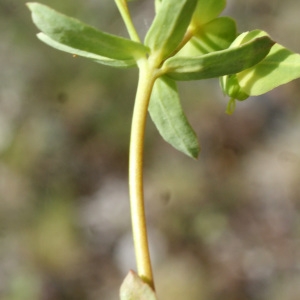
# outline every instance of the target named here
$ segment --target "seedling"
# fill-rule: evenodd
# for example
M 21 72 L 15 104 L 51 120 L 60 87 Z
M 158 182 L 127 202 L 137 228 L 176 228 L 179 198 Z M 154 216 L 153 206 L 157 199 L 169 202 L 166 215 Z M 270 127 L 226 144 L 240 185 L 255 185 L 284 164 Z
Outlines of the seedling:
M 143 153 L 146 118 L 148 111 L 161 136 L 176 149 L 193 158 L 197 158 L 200 150 L 197 138 L 182 109 L 177 88 L 177 81 L 201 80 L 211 78 L 219 78 L 221 89 L 230 98 L 226 111 L 230 114 L 234 112 L 236 100 L 243 101 L 249 97 L 263 94 L 278 86 L 300 77 L 300 56 L 273 41 L 265 31 L 257 30 L 237 34 L 235 20 L 228 17 L 219 16 L 226 6 L 226 0 L 154 0 L 156 15 L 142 43 L 130 16 L 127 0 L 115 0 L 131 39 L 123 38 L 100 31 L 73 18 L 68 17 L 42 4 L 32 3 L 27 4 L 32 13 L 32 19 L 41 32 L 36 35 L 40 40 L 52 47 L 76 56 L 81 56 L 109 66 L 120 68 L 138 67 L 139 75 L 131 129 L 129 164 L 129 184 L 132 226 L 137 266 L 137 274 L 131 270 L 122 284 L 120 294 L 121 300 L 156 300 L 151 263 L 148 247 L 147 230 L 145 217 L 143 187 Z

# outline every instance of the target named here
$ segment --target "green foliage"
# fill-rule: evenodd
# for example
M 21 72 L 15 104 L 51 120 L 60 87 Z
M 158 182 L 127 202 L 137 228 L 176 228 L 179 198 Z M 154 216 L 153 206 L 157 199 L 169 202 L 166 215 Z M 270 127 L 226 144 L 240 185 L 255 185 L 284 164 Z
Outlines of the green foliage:
M 158 73 L 167 75 L 174 80 L 198 80 L 223 76 L 220 80 L 223 92 L 231 98 L 230 106 L 234 108 L 233 99 L 244 100 L 249 96 L 262 94 L 280 85 L 300 77 L 300 56 L 278 44 L 273 47 L 274 42 L 262 31 L 257 30 L 244 33 L 236 37 L 236 27 L 233 19 L 226 17 L 217 17 L 225 7 L 225 1 L 183 0 L 178 1 L 168 0 L 160 1 L 155 1 L 157 13 L 145 38 L 145 45 L 100 31 L 75 19 L 66 16 L 44 5 L 36 3 L 27 3 L 32 13 L 33 21 L 42 32 L 37 35 L 40 40 L 56 49 L 76 55 L 85 57 L 106 65 L 123 68 L 136 66 L 138 60 L 145 57 L 149 53 L 149 61 L 157 67 L 162 64 Z M 165 120 L 170 118 L 160 111 L 162 102 L 152 100 L 157 97 L 152 97 L 151 106 L 151 116 L 164 139 L 177 149 L 190 156 L 195 157 L 188 149 L 195 149 L 194 141 L 187 147 L 182 147 L 182 140 L 185 140 L 186 130 L 180 131 L 183 136 L 178 140 L 178 132 L 170 129 Z M 175 101 L 168 101 L 168 111 L 177 111 L 180 105 L 177 91 Z M 182 123 L 182 113 L 173 115 L 172 124 L 176 123 L 176 115 L 178 124 Z M 181 44 L 189 30 L 193 33 L 187 41 Z M 194 135 L 190 131 L 188 136 Z M 174 137 L 170 136 L 173 131 Z
M 96 62 L 114 67 L 124 68 L 135 67 L 137 62 L 133 59 L 123 60 L 119 60 L 113 59 L 106 57 L 90 52 L 78 49 L 79 48 L 74 48 L 58 42 L 52 39 L 47 35 L 42 32 L 41 32 L 37 34 L 38 39 L 39 39 L 46 44 L 58 50 L 65 52 L 70 53 L 73 55 L 79 56 L 91 59 L 95 61 Z
M 200 150 L 196 134 L 190 125 L 182 109 L 177 89 L 176 82 L 166 77 L 161 77 L 156 80 L 151 97 L 149 107 L 149 111 L 152 119 L 163 138 L 175 148 L 193 158 L 197 158 Z
M 236 37 L 237 34 L 235 21 L 228 17 L 218 17 L 200 27 L 200 29 L 195 32 L 194 36 L 191 40 L 191 44 L 192 44 L 196 47 L 198 51 L 197 55 L 200 55 L 219 50 L 223 50 L 229 47 Z
M 257 93 L 258 85 L 265 86 L 282 84 L 280 71 L 271 74 L 279 74 L 276 80 L 272 77 L 266 85 L 267 76 L 261 74 L 265 74 L 266 64 L 258 64 L 259 69 L 254 68 L 269 52 L 273 45 L 272 41 L 267 35 L 261 34 L 242 35 L 236 38 L 236 26 L 233 19 L 226 17 L 218 17 L 225 6 L 225 1 L 182 0 L 178 1 L 165 0 L 156 2 L 157 13 L 145 38 L 145 45 L 100 31 L 75 19 L 66 16 L 44 5 L 36 3 L 29 3 L 28 6 L 32 13 L 33 21 L 42 32 L 38 33 L 38 38 L 47 44 L 59 50 L 88 58 L 103 64 L 121 68 L 134 67 L 140 59 L 145 59 L 148 55 L 149 66 L 157 68 L 158 77 L 164 74 L 175 80 L 197 80 L 225 76 L 221 81 L 224 93 L 235 99 L 241 100 L 247 95 Z M 184 113 L 174 114 L 171 123 L 165 122 L 170 116 L 166 117 L 166 111 L 162 113 L 162 101 L 154 101 L 154 95 L 151 102 L 151 116 L 163 138 L 173 146 L 189 156 L 196 157 L 195 146 L 194 138 L 188 138 L 190 145 L 183 147 L 182 141 L 186 140 L 186 136 L 195 136 L 190 126 L 184 126 L 185 130 L 180 131 L 170 130 L 169 124 L 182 124 Z M 167 107 L 170 112 L 179 111 L 180 104 L 177 91 L 176 93 L 176 101 L 168 101 Z M 286 81 L 298 76 L 296 70 Z M 287 62 L 286 68 L 295 57 L 291 56 Z M 269 64 L 269 60 L 275 57 L 270 55 L 270 59 L 264 61 Z M 165 86 L 167 95 L 169 94 L 167 86 Z M 179 132 L 183 136 L 178 138 Z
M 292 52 L 286 48 L 279 44 L 275 44 L 266 58 L 262 61 L 256 65 L 237 74 L 237 79 L 242 89 L 247 93 L 254 96 L 260 95 L 265 93 L 275 88 L 280 85 L 287 83 L 295 79 L 300 77 L 300 55 Z
M 173 53 L 183 38 L 188 26 L 189 26 L 194 9 L 197 3 L 197 0 L 163 0 L 161 5 L 145 38 L 145 43 L 151 50 L 151 58 L 155 61 L 157 65 Z
M 220 77 L 220 84 L 224 94 L 230 97 L 226 112 L 233 113 L 236 104 L 235 100 L 244 100 L 250 96 L 260 95 L 278 86 L 300 77 L 300 55 L 296 54 L 276 43 L 264 31 L 256 30 L 237 35 L 235 21 L 227 17 L 219 17 L 226 4 L 226 0 L 155 0 L 156 15 L 146 35 L 144 44 L 141 43 L 130 16 L 126 0 L 115 0 L 130 36 L 131 40 L 106 33 L 98 30 L 75 19 L 63 15 L 44 5 L 36 3 L 28 3 L 34 24 L 42 31 L 37 35 L 41 41 L 59 50 L 88 58 L 100 63 L 121 68 L 138 66 L 140 73 L 133 118 L 130 148 L 129 179 L 135 247 L 138 251 L 137 262 L 139 276 L 130 271 L 121 288 L 121 300 L 157 300 L 152 287 L 154 287 L 147 243 L 142 184 L 143 143 L 146 114 L 148 108 L 152 119 L 163 138 L 175 148 L 191 157 L 196 158 L 200 150 L 196 135 L 189 123 L 182 109 L 175 81 L 197 80 Z
M 197 28 L 206 23 L 216 18 L 224 9 L 226 5 L 226 0 L 198 0 L 196 8 L 191 22 L 191 26 Z
M 300 55 L 295 53 L 276 43 L 275 43 L 266 57 L 256 64 L 240 72 L 233 72 L 237 74 L 224 76 L 219 80 L 224 93 L 231 97 L 231 99 L 227 107 L 227 113 L 232 114 L 235 106 L 234 101 L 235 99 L 241 101 L 246 99 L 250 96 L 255 96 L 263 94 L 281 85 L 300 77 Z M 265 37 L 269 36 L 263 31 L 259 30 L 255 30 L 250 32 L 246 32 L 242 34 L 232 43 L 231 48 L 247 43 L 252 40 L 253 41 L 257 40 L 257 38 Z
M 261 61 L 269 52 L 274 43 L 274 42 L 266 36 L 248 42 L 239 46 L 219 51 L 212 52 L 201 56 L 191 57 L 171 57 L 170 59 L 166 60 L 162 67 L 163 72 L 173 79 L 178 80 L 197 80 L 218 77 L 223 75 L 236 73 L 251 67 Z
M 32 13 L 32 19 L 36 26 L 44 33 L 37 36 L 49 45 L 60 50 L 83 56 L 97 60 L 100 62 L 108 62 L 113 60 L 120 61 L 121 66 L 126 65 L 133 60 L 145 55 L 148 51 L 147 47 L 141 44 L 116 36 L 102 32 L 73 18 L 68 17 L 44 5 L 37 3 L 29 3 L 27 4 Z

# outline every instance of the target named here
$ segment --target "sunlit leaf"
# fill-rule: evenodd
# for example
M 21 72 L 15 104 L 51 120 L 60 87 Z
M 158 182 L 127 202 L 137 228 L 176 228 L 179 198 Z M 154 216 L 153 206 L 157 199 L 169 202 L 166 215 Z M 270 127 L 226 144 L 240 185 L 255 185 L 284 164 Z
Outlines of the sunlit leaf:
M 258 95 L 263 94 L 283 84 L 285 84 L 295 79 L 300 78 L 300 55 L 293 52 L 278 44 L 275 44 L 266 58 L 256 65 L 251 68 L 237 74 L 237 79 L 241 87 L 244 91 L 250 95 Z
M 121 286 L 120 291 L 120 300 L 157 300 L 155 293 L 151 287 L 147 284 L 141 280 L 141 278 L 135 273 L 136 272 L 130 271 L 124 280 Z
M 234 81 L 226 76 L 221 79 L 223 91 L 231 97 L 236 97 L 228 90 L 239 90 L 243 93 L 254 96 L 265 93 L 281 85 L 300 77 L 300 55 L 295 53 L 294 53 L 281 45 L 276 43 L 271 49 L 267 56 L 257 64 L 247 69 L 236 74 Z M 231 47 L 241 45 L 259 37 L 268 36 L 266 32 L 259 30 L 253 30 L 255 31 L 246 32 L 242 34 L 233 42 Z
M 161 69 L 170 77 L 176 80 L 195 80 L 218 77 L 225 75 L 238 73 L 260 62 L 269 52 L 274 43 L 269 37 L 265 36 L 250 41 L 242 45 L 224 50 L 214 52 L 197 57 L 172 57 L 165 61 Z
M 151 117 L 162 137 L 175 148 L 189 156 L 195 158 L 198 156 L 200 149 L 197 137 L 194 131 L 188 121 L 182 109 L 175 81 L 168 78 L 161 77 L 156 80 L 151 97 L 149 106 L 149 110 Z
M 237 34 L 236 29 L 236 25 L 234 20 L 228 17 L 219 17 L 205 24 L 199 29 L 188 43 L 178 52 L 177 56 L 197 56 L 209 53 L 215 51 L 223 50 L 229 47 L 236 37 Z
M 249 96 L 241 87 L 238 81 L 236 74 L 231 74 L 220 77 L 220 84 L 224 94 L 229 96 L 231 98 L 228 104 L 227 109 L 227 113 L 233 113 L 235 106 L 235 100 L 243 101 L 249 97 Z M 254 30 L 252 31 L 244 32 L 237 37 L 230 46 L 230 48 L 234 48 L 256 39 L 268 35 L 264 32 L 259 30 Z M 269 55 L 271 51 L 267 54 Z
M 226 5 L 226 0 L 197 0 L 197 4 L 192 20 L 192 26 L 197 27 L 210 21 L 218 16 L 224 9 Z
M 195 7 L 198 0 L 163 0 L 159 5 L 159 9 L 148 32 L 147 33 L 145 39 L 145 44 L 151 49 L 151 53 L 153 60 L 159 63 L 173 53 L 176 48 L 182 40 L 189 24 Z
M 66 52 L 75 55 L 88 58 L 100 63 L 103 64 L 115 67 L 123 68 L 127 68 L 132 67 L 136 65 L 136 61 L 134 59 L 128 60 L 116 60 L 107 58 L 93 53 L 80 50 L 65 45 L 57 42 L 53 40 L 49 37 L 43 33 L 42 32 L 37 34 L 37 37 L 42 41 L 48 45 L 58 50 Z
M 135 59 L 145 55 L 148 51 L 147 47 L 139 43 L 134 42 L 130 40 L 102 32 L 73 18 L 68 17 L 44 5 L 37 3 L 27 3 L 28 6 L 32 13 L 32 19 L 36 26 L 46 35 L 51 39 L 66 46 L 86 52 L 112 59 L 125 61 Z
M 231 113 L 234 111 L 235 103 L 235 99 L 239 100 L 243 100 L 252 95 L 259 95 L 267 92 L 278 86 L 300 77 L 300 55 L 296 54 L 289 50 L 278 44 L 275 44 L 265 58 L 257 64 L 250 68 L 233 75 L 224 76 L 220 79 L 222 90 L 223 88 L 224 93 L 231 97 L 227 107 L 227 112 Z M 234 42 L 232 46 L 240 45 L 258 37 L 267 36 L 266 32 L 259 30 L 255 30 L 250 32 L 246 32 L 240 35 Z
M 155 0 L 155 12 L 157 13 L 159 11 L 161 4 L 162 0 Z
M 228 17 L 219 17 L 206 24 L 196 33 L 195 37 L 192 41 L 196 47 L 204 53 L 208 53 L 214 51 L 222 50 L 228 48 L 237 36 L 236 25 L 235 21 Z

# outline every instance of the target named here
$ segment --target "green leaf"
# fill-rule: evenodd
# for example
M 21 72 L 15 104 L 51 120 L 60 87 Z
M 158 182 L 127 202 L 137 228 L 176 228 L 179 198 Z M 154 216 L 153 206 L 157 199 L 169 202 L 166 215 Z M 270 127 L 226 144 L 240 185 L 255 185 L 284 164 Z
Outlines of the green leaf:
M 161 5 L 162 0 L 155 0 L 155 12 L 156 14 L 159 10 Z
M 149 49 L 143 45 L 127 39 L 105 33 L 98 30 L 75 19 L 66 16 L 44 5 L 37 3 L 27 3 L 28 6 L 32 13 L 32 19 L 36 26 L 47 36 L 54 41 L 69 47 L 111 59 L 125 61 L 136 59 L 146 55 Z
M 191 25 L 194 27 L 198 27 L 210 21 L 218 16 L 224 9 L 226 5 L 226 0 L 200 0 L 196 1 L 198 2 L 193 16 L 192 19 Z
M 235 21 L 228 17 L 219 17 L 207 23 L 196 33 L 195 37 L 192 41 L 197 48 L 202 51 L 203 54 L 215 51 L 223 50 L 229 47 L 236 37 L 237 36 L 236 25 Z
M 154 291 L 153 291 L 149 285 L 142 281 L 142 280 L 135 272 L 131 271 L 130 271 L 124 280 L 121 286 L 120 291 L 120 300 L 157 300 L 157 298 Z
M 197 57 L 172 57 L 165 61 L 161 70 L 171 78 L 177 80 L 197 80 L 217 77 L 225 75 L 238 73 L 260 62 L 269 52 L 274 43 L 269 37 L 265 36 L 250 41 L 242 45 L 224 50 L 214 52 Z
M 254 96 L 263 94 L 279 86 L 287 83 L 291 81 L 300 77 L 300 55 L 292 52 L 281 45 L 275 44 L 266 58 L 256 65 L 251 68 L 237 74 L 237 79 L 241 88 L 247 93 Z
M 176 149 L 193 158 L 197 158 L 200 149 L 197 137 L 194 131 L 188 121 L 182 109 L 175 81 L 165 77 L 160 77 L 155 82 L 149 106 L 149 112 L 151 117 L 162 137 Z
M 276 43 L 266 57 L 257 64 L 247 69 L 236 74 L 236 78 L 235 82 L 230 82 L 226 76 L 222 79 L 223 83 L 223 87 L 236 86 L 245 94 L 256 96 L 267 92 L 278 86 L 286 83 L 300 77 L 300 55 L 295 53 Z M 250 32 L 246 32 L 242 34 L 233 42 L 232 46 L 242 45 L 242 44 L 259 37 L 269 36 L 266 32 L 259 30 L 255 30 Z M 224 92 L 233 97 L 225 88 Z
M 235 21 L 228 17 L 219 17 L 203 25 L 195 34 L 193 38 L 175 55 L 180 56 L 197 56 L 209 53 L 215 51 L 223 50 L 228 48 L 237 36 L 236 27 Z
M 159 64 L 166 58 L 173 53 L 182 40 L 190 22 L 197 0 L 165 0 L 160 3 L 159 9 L 145 37 L 145 43 L 151 50 L 152 59 Z
M 224 94 L 228 95 L 231 98 L 228 104 L 226 112 L 230 114 L 234 112 L 235 106 L 235 100 L 243 101 L 249 97 L 249 96 L 241 87 L 238 81 L 236 74 L 231 74 L 220 77 L 220 84 Z M 239 35 L 230 46 L 231 49 L 235 47 L 240 46 L 250 41 L 268 35 L 264 32 L 259 30 L 254 30 L 249 32 L 245 32 Z
M 37 34 L 37 37 L 46 44 L 58 50 L 73 54 L 79 56 L 88 58 L 94 60 L 94 61 L 105 65 L 122 68 L 127 68 L 131 67 L 136 66 L 136 62 L 134 59 L 128 60 L 116 60 L 107 58 L 99 55 L 84 51 L 73 48 L 60 43 L 53 40 L 48 36 L 41 32 Z
M 223 76 L 220 80 L 221 86 L 225 94 L 231 97 L 227 107 L 227 112 L 233 113 L 235 100 L 244 100 L 251 95 L 256 96 L 267 92 L 278 86 L 300 77 L 300 55 L 296 54 L 289 50 L 278 44 L 275 44 L 271 49 L 267 56 L 257 64 L 252 67 L 233 75 Z M 233 46 L 240 45 L 258 37 L 268 36 L 266 32 L 259 30 L 255 30 L 250 32 L 246 32 L 242 34 L 234 41 Z

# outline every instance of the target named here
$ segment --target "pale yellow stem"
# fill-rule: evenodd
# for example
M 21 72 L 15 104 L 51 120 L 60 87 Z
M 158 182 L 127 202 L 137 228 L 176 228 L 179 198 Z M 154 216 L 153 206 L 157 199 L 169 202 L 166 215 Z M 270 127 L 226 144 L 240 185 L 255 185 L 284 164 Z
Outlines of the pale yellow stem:
M 144 203 L 143 180 L 143 164 L 144 142 L 145 129 L 148 107 L 149 102 L 155 78 L 152 71 L 149 67 L 147 59 L 143 59 L 143 61 L 139 63 L 140 73 L 132 120 L 129 161 L 129 186 L 131 210 L 132 226 L 137 268 L 139 276 L 154 289 L 154 282 L 149 251 L 145 213 Z

